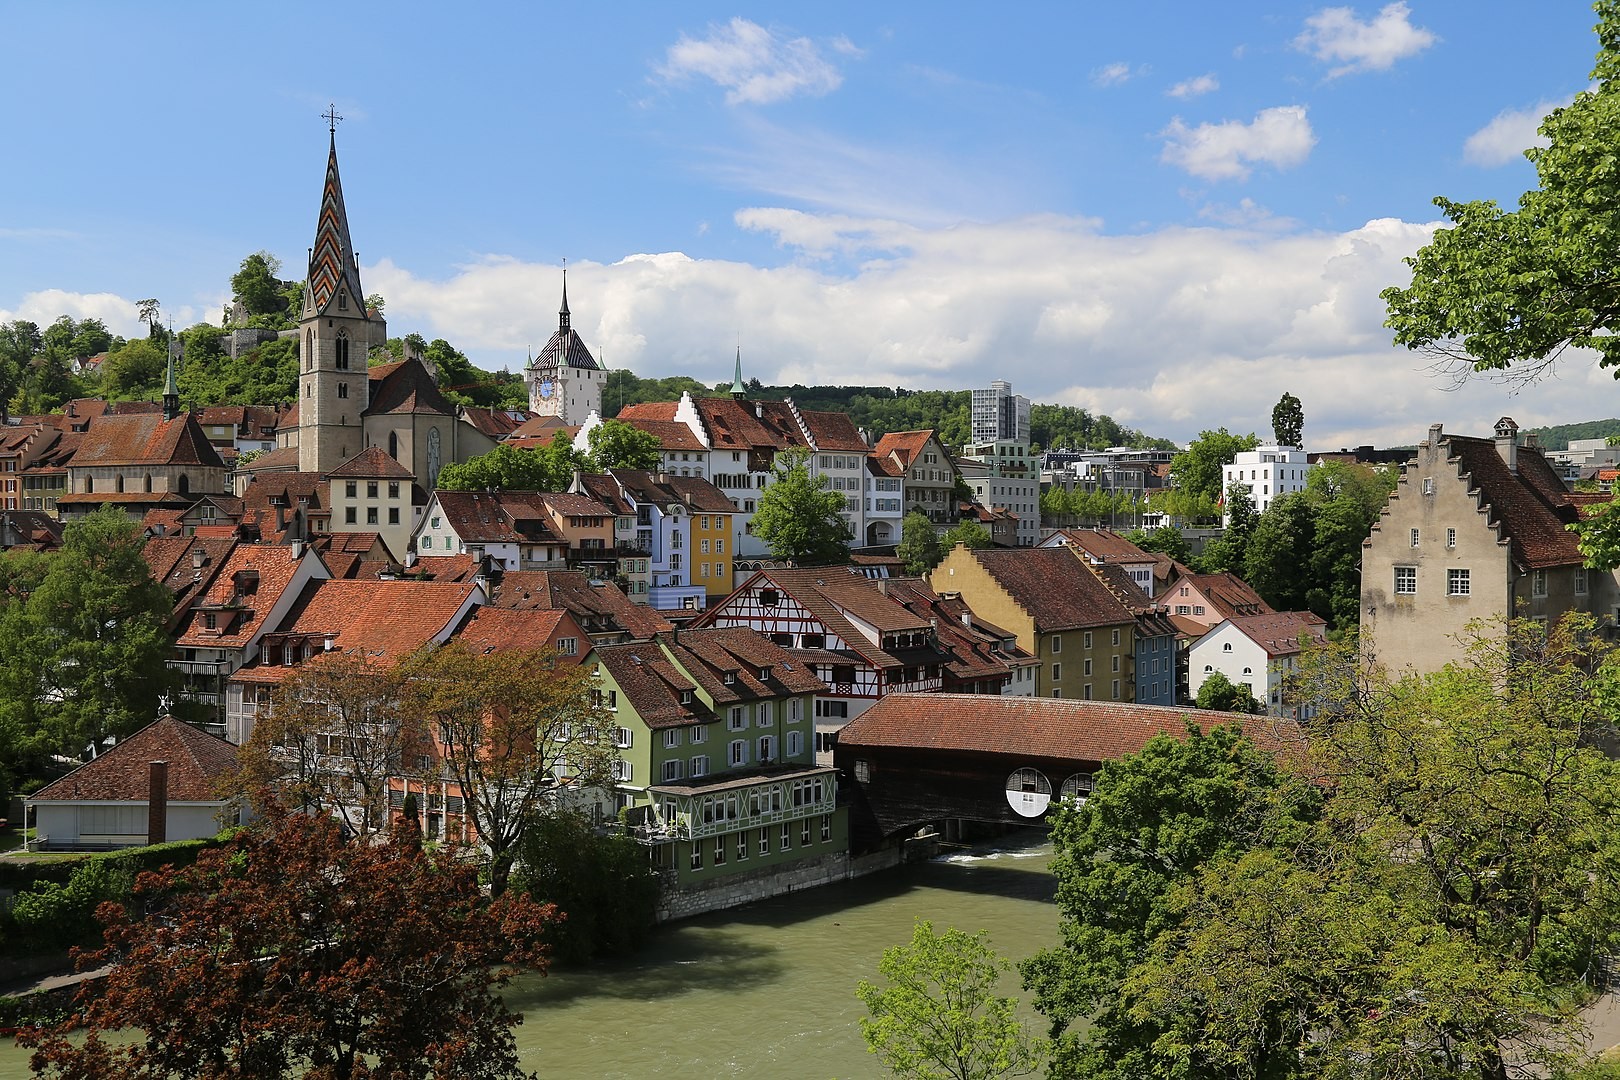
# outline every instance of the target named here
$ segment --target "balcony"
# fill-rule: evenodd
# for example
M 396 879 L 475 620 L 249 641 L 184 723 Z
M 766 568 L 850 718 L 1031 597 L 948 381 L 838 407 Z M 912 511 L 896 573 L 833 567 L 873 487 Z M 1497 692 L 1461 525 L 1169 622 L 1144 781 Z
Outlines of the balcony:
M 172 659 L 165 662 L 169 668 L 194 677 L 222 677 L 232 673 L 233 667 L 230 661 L 208 661 Z

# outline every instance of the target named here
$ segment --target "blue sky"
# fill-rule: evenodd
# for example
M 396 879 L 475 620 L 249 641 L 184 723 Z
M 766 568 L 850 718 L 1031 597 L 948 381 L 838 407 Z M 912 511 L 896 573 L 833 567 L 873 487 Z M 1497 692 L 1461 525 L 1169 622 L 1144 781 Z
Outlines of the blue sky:
M 1415 441 L 1432 421 L 1475 432 L 1506 412 L 1526 425 L 1612 415 L 1612 380 L 1576 358 L 1551 379 L 1519 392 L 1480 379 L 1457 391 L 1389 342 L 1377 296 L 1434 226 L 1433 195 L 1513 201 L 1535 178 L 1522 156 L 1541 113 L 1585 87 L 1597 41 L 1584 3 L 1411 2 L 1340 7 L 1298 3 L 680 5 L 397 5 L 9 4 L 0 104 L 13 154 L 0 175 L 0 320 L 96 314 L 125 334 L 135 329 L 133 300 L 155 295 L 179 324 L 215 319 L 240 259 L 266 248 L 299 277 L 315 221 L 327 134 L 319 114 L 335 101 L 345 193 L 366 289 L 386 295 L 391 330 L 446 338 L 487 367 L 515 367 L 555 329 L 560 261 L 569 259 L 574 324 L 609 363 L 648 376 L 726 377 L 739 339 L 747 372 L 766 380 L 962 388 L 1002 376 L 1035 399 L 1079 404 L 1172 439 L 1215 425 L 1263 432 L 1284 389 L 1303 398 L 1311 446 Z

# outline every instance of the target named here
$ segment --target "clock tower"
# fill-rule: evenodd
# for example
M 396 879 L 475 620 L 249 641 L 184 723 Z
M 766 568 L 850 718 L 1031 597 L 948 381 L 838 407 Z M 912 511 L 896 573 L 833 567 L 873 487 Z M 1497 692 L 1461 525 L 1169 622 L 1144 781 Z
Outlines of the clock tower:
M 599 413 L 606 372 L 571 326 L 571 317 L 567 298 L 565 269 L 558 328 L 526 371 L 531 411 L 542 416 L 555 416 L 567 425 L 579 425 L 593 412 Z

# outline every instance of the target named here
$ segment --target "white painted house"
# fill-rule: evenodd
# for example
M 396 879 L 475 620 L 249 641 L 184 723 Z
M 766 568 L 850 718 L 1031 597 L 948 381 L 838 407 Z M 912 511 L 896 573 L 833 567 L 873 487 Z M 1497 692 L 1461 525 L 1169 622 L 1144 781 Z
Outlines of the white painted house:
M 1189 691 L 1195 700 L 1204 681 L 1219 670 L 1234 684 L 1246 686 L 1271 715 L 1285 715 L 1281 692 L 1282 684 L 1295 667 L 1297 658 L 1302 651 L 1302 639 L 1307 643 L 1322 643 L 1326 636 L 1325 621 L 1308 611 L 1233 616 L 1222 621 L 1192 644 L 1188 653 Z

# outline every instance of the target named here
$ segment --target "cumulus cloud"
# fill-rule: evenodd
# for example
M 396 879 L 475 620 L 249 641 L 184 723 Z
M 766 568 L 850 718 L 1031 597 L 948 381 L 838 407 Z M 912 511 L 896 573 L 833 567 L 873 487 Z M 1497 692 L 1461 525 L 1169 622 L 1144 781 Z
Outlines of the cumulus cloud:
M 746 375 L 766 381 L 962 389 L 1003 377 L 1034 399 L 1081 405 L 1157 435 L 1185 440 L 1210 427 L 1265 431 L 1281 385 L 1303 399 L 1312 447 L 1411 443 L 1435 420 L 1457 431 L 1485 431 L 1500 414 L 1514 415 L 1522 425 L 1586 418 L 1609 379 L 1585 359 L 1569 358 L 1556 377 L 1512 396 L 1501 384 L 1478 380 L 1455 392 L 1429 371 L 1424 357 L 1392 347 L 1377 292 L 1409 275 L 1401 260 L 1428 240 L 1435 226 L 1382 219 L 1343 233 L 1204 227 L 1111 237 L 1092 219 L 1045 215 L 981 224 L 927 227 L 892 220 L 759 207 L 739 212 L 736 223 L 798 254 L 839 253 L 841 260 L 795 259 L 770 267 L 670 252 L 630 254 L 611 262 L 569 262 L 569 290 L 574 326 L 609 364 L 652 378 L 684 373 L 711 383 L 728 378 L 739 331 Z M 435 281 L 388 262 L 364 268 L 365 281 L 388 297 L 391 327 L 452 341 L 483 366 L 514 368 L 555 329 L 556 267 L 490 256 Z
M 1160 134 L 1167 140 L 1160 159 L 1193 175 L 1209 180 L 1247 179 L 1252 164 L 1267 164 L 1281 170 L 1304 163 L 1316 141 L 1304 106 L 1279 106 L 1263 110 L 1249 123 L 1232 120 L 1189 127 L 1178 117 Z
M 1411 25 L 1409 8 L 1403 1 L 1386 4 L 1371 20 L 1362 21 L 1351 7 L 1327 7 L 1305 19 L 1305 29 L 1294 41 L 1294 46 L 1324 62 L 1338 64 L 1327 73 L 1329 78 L 1360 72 L 1389 70 L 1396 61 L 1418 54 L 1440 40 L 1432 31 Z
M 1544 117 L 1554 109 L 1570 105 L 1572 96 L 1556 101 L 1544 101 L 1524 109 L 1503 111 L 1465 141 L 1463 155 L 1466 163 L 1487 168 L 1498 167 L 1520 158 L 1524 151 L 1534 146 L 1544 147 L 1548 142 L 1537 133 Z
M 1165 92 L 1169 96 L 1182 99 L 1189 99 L 1218 90 L 1220 85 L 1218 80 L 1214 74 L 1207 73 L 1176 83 Z
M 839 69 L 822 55 L 816 44 L 806 37 L 783 38 L 746 18 L 734 17 L 725 25 L 710 25 L 707 37 L 693 38 L 683 34 L 667 51 L 665 62 L 656 69 L 658 76 L 669 82 L 684 82 L 696 77 L 705 78 L 726 89 L 727 104 L 770 104 L 800 95 L 823 96 L 840 87 L 843 78 Z M 860 50 L 846 38 L 840 36 L 831 44 L 834 50 L 845 56 L 860 56 Z
M 1093 71 L 1091 76 L 1094 83 L 1104 87 L 1122 84 L 1130 79 L 1132 75 L 1131 65 L 1123 62 L 1115 62 Z

